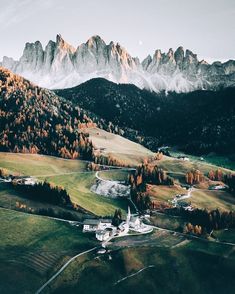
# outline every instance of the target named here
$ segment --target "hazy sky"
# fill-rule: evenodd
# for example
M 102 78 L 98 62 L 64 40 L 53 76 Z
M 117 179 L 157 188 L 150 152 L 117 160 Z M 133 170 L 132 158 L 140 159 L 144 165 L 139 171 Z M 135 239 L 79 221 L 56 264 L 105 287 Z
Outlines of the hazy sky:
M 0 60 L 4 54 L 18 59 L 21 56 L 25 43 L 40 40 L 44 47 L 50 39 L 55 40 L 56 34 L 60 33 L 64 39 L 75 47 L 79 44 L 85 42 L 93 35 L 99 35 L 107 42 L 113 41 L 118 42 L 127 49 L 131 55 L 138 56 L 142 59 L 159 48 L 166 52 L 171 46 L 174 50 L 181 45 L 192 50 L 202 59 L 213 60 L 235 59 L 235 0 L 65 0 L 0 0 Z

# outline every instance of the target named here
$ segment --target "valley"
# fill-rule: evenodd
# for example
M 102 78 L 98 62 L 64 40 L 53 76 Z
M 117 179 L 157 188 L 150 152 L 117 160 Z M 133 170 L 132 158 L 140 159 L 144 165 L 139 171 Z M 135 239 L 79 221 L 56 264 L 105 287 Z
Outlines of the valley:
M 75 49 L 58 34 L 55 41 L 50 40 L 44 48 L 40 41 L 26 43 L 22 56 L 17 60 L 4 56 L 0 68 L 0 294 L 58 293 L 105 294 L 113 293 L 208 294 L 234 293 L 235 254 L 235 60 L 207 63 L 191 51 L 180 46 L 175 50 L 171 48 L 165 54 L 159 49 L 141 61 L 131 55 L 118 43 L 111 41 L 107 43 L 96 34 Z M 66 3 L 63 7 L 58 4 L 55 11 L 63 11 L 70 4 Z M 47 8 L 41 3 L 37 13 Z M 33 5 L 29 0 L 18 6 Z M 5 27 L 0 14 L 0 29 Z M 60 21 L 65 27 L 64 17 L 59 16 Z M 79 16 L 80 8 L 73 13 Z M 190 16 L 195 11 L 195 7 L 190 10 Z M 138 41 L 139 46 L 143 46 L 143 40 Z M 89 24 L 93 20 L 89 12 Z M 136 2 L 131 14 L 135 12 Z
M 113 199 L 97 195 L 90 190 L 96 179 L 96 172 L 87 170 L 87 162 L 82 160 L 72 160 L 34 154 L 2 153 L 0 155 L 0 167 L 14 174 L 32 176 L 40 181 L 46 180 L 53 184 L 62 186 L 68 191 L 72 201 L 82 208 L 71 212 L 77 221 L 71 222 L 65 222 L 48 217 L 35 215 L 36 211 L 28 211 L 28 207 L 35 208 L 49 207 L 57 211 L 59 219 L 62 212 L 69 211 L 65 208 L 53 206 L 26 198 L 5 184 L 0 183 L 0 211 L 2 223 L 1 231 L 6 237 L 1 243 L 2 286 L 1 293 L 14 293 L 16 288 L 31 292 L 38 290 L 72 257 L 82 252 L 101 245 L 90 232 L 85 234 L 81 232 L 83 217 L 89 217 L 90 213 L 100 216 L 112 216 L 116 209 L 121 209 L 125 218 L 127 207 L 131 204 L 125 199 Z M 140 293 L 144 291 L 162 291 L 171 292 L 173 288 L 180 288 L 183 276 L 186 294 L 192 282 L 198 285 L 205 272 L 211 271 L 205 283 L 195 288 L 193 293 L 209 291 L 212 282 L 217 288 L 219 294 L 222 290 L 223 285 L 229 281 L 234 270 L 234 230 L 215 230 L 208 239 L 179 232 L 186 222 L 183 217 L 176 217 L 156 211 L 146 221 L 155 226 L 153 232 L 142 236 L 130 236 L 115 238 L 107 242 L 105 246 L 106 252 L 102 255 L 96 250 L 76 258 L 54 279 L 43 289 L 41 293 L 73 293 L 78 291 L 82 293 L 107 293 L 111 291 L 118 293 L 132 289 Z M 199 188 L 193 192 L 190 200 L 195 207 L 210 209 L 234 210 L 235 198 L 222 191 L 208 191 Z M 183 179 L 185 172 L 196 167 L 206 173 L 216 166 L 200 161 L 184 161 L 165 156 L 159 161 L 155 162 L 170 174 L 176 176 L 176 180 L 180 183 Z M 153 185 L 150 195 L 159 202 L 167 202 L 178 194 L 184 193 L 184 189 L 177 186 Z M 128 169 L 112 167 L 99 171 L 99 177 L 104 180 L 117 181 L 128 181 Z M 98 136 L 99 147 L 105 153 L 111 152 L 116 145 L 110 147 L 110 140 L 106 146 L 104 136 L 97 135 L 97 130 L 92 130 L 91 134 Z M 126 144 L 120 153 L 114 155 L 124 157 L 132 147 L 135 155 L 135 148 L 145 151 L 126 139 Z M 19 282 L 13 284 L 11 278 L 4 274 L 10 270 L 19 278 Z M 225 273 L 222 280 L 218 280 L 217 272 L 221 270 Z M 106 282 L 101 284 L 97 281 L 106 277 Z M 230 291 L 234 286 L 231 282 L 226 290 Z M 133 160 L 132 167 L 141 163 Z M 208 265 L 213 263 L 217 265 L 209 269 Z M 21 207 L 17 207 L 16 202 L 22 203 Z M 153 155 L 147 151 L 145 156 Z M 118 136 L 113 142 L 119 142 Z M 227 168 L 223 172 L 231 172 Z M 171 282 L 167 281 L 171 274 Z M 17 237 L 20 231 L 21 238 Z M 31 283 L 27 282 L 29 278 Z

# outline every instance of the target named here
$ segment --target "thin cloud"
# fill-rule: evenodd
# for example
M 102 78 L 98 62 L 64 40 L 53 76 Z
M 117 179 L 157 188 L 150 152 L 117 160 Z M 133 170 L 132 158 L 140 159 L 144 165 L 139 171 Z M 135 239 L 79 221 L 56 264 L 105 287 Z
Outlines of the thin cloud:
M 52 7 L 53 3 L 54 0 L 44 1 L 36 0 L 11 0 L 13 1 L 7 3 L 6 6 L 2 5 L 0 15 L 0 29 L 3 30 L 11 26 L 21 22 L 28 18 L 39 11 L 40 10 L 48 9 Z

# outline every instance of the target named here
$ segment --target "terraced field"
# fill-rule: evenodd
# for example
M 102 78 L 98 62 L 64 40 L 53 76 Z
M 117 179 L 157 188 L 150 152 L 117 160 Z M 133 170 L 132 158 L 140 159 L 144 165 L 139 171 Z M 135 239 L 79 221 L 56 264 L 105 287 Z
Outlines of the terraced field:
M 36 252 L 38 253 L 33 252 L 30 252 L 23 254 L 19 257 L 19 261 L 23 263 L 23 264 L 27 264 L 28 267 L 37 272 L 42 276 L 46 276 L 48 269 L 50 269 L 57 265 L 59 259 L 63 257 L 64 256 L 60 254 L 55 252 L 56 253 L 48 252 Z
M 90 240 L 88 236 L 83 234 L 79 229 L 66 223 L 39 216 L 31 215 L 15 211 L 0 209 L 0 218 L 1 222 L 0 231 L 2 238 L 0 238 L 0 293 L 32 293 L 43 284 L 54 271 L 70 257 L 89 248 L 93 247 L 97 242 Z

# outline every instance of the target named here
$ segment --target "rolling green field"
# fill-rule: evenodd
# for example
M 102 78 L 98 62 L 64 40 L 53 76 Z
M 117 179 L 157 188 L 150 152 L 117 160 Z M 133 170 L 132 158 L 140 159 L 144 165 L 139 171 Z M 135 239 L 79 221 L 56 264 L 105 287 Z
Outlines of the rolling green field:
M 210 210 L 218 208 L 218 209 L 222 211 L 225 210 L 235 210 L 235 197 L 229 193 L 224 191 L 220 191 L 200 190 L 195 190 L 197 191 L 193 191 L 191 195 L 193 195 L 188 199 L 192 204 L 193 206 L 198 207 L 203 209 L 206 208 Z
M 123 181 L 127 182 L 128 181 L 128 177 L 130 173 L 130 171 L 126 170 L 112 169 L 114 170 L 111 170 L 99 171 L 99 175 L 102 179 L 118 181 Z
M 86 162 L 78 160 L 69 160 L 48 156 L 32 154 L 26 154 L 8 153 L 0 152 L 0 168 L 5 168 L 15 174 L 19 173 L 21 175 L 39 176 L 43 176 L 59 174 L 75 172 L 80 171 L 86 171 Z
M 158 227 L 171 230 L 178 231 L 181 229 L 179 228 L 183 228 L 185 224 L 185 221 L 180 217 L 171 216 L 166 214 L 160 213 L 156 213 L 152 215 L 150 219 L 151 223 L 152 224 Z
M 115 209 L 121 209 L 124 215 L 127 210 L 127 201 L 124 199 L 112 199 L 97 195 L 89 190 L 96 180 L 95 176 L 95 172 L 88 172 L 86 168 L 86 162 L 78 160 L 67 160 L 49 156 L 25 154 L 5 153 L 0 153 L 0 168 L 5 168 L 10 172 L 15 174 L 35 176 L 38 180 L 46 180 L 55 184 L 55 185 L 62 186 L 68 191 L 71 197 L 72 201 L 85 209 L 97 215 L 104 216 L 113 215 Z M 2 201 L 0 198 L 0 203 L 8 201 L 6 195 L 10 196 L 10 191 L 6 192 L 2 192 Z
M 35 176 L 40 180 L 46 180 L 59 186 L 63 186 L 69 193 L 73 202 L 79 205 L 85 209 L 97 215 L 103 216 L 112 215 L 117 208 L 121 209 L 124 215 L 127 209 L 128 204 L 126 200 L 122 199 L 112 199 L 97 195 L 89 190 L 96 180 L 94 172 L 87 172 L 85 161 L 73 160 L 66 160 L 48 156 L 24 154 L 4 153 L 0 153 L 0 168 L 4 168 L 13 173 L 18 174 Z M 235 209 L 235 198 L 225 192 L 215 192 L 202 189 L 193 192 L 190 200 L 193 205 L 202 208 L 228 210 Z M 183 176 L 188 171 L 194 168 L 201 170 L 205 175 L 210 169 L 215 169 L 218 167 L 202 162 L 187 162 L 176 159 L 164 157 L 162 161 L 157 161 L 156 164 L 161 167 L 178 176 Z M 186 192 L 180 187 L 153 186 L 151 197 L 156 200 L 161 201 L 167 201 L 173 198 L 177 194 Z M 102 171 L 99 173 L 102 178 L 110 180 L 118 180 L 122 181 L 127 179 L 128 175 L 128 171 L 112 170 L 107 171 Z M 0 202 L 6 202 L 8 193 L 2 191 Z M 224 169 L 224 172 L 231 172 L 230 170 Z
M 100 129 L 94 128 L 87 128 L 86 130 L 89 134 L 90 139 L 96 148 L 102 149 L 101 153 L 104 155 L 108 156 L 108 155 L 113 157 L 116 159 L 123 161 L 126 165 L 135 166 L 142 164 L 143 160 L 147 158 L 151 157 L 155 154 L 153 152 L 139 144 L 129 140 L 123 137 Z
M 189 161 L 184 161 L 179 159 L 167 157 L 163 156 L 165 157 L 160 161 L 156 161 L 156 164 L 160 167 L 169 172 L 184 176 L 186 172 L 191 171 L 189 170 L 197 169 L 199 170 L 206 175 L 207 175 L 210 170 L 215 170 L 219 168 L 219 167 L 213 164 L 202 161 L 196 160 L 198 161 L 193 160 Z M 221 167 L 221 170 L 225 173 L 230 173 L 234 171 L 227 168 L 225 168 Z
M 36 201 L 29 199 L 25 198 L 24 195 L 21 194 L 17 191 L 5 184 L 0 184 L 0 207 L 19 210 L 26 211 L 37 214 L 44 211 L 43 215 L 47 213 L 44 212 L 53 210 L 53 216 L 60 218 L 70 219 L 75 220 L 80 220 L 80 221 L 84 219 L 84 213 L 80 211 L 71 210 L 69 209 L 50 204 L 43 202 Z
M 223 230 L 218 230 L 213 232 L 213 237 L 217 238 L 220 241 L 226 242 L 230 242 L 235 243 L 235 229 L 227 229 Z
M 0 293 L 33 293 L 51 276 L 54 271 L 70 257 L 78 253 L 93 247 L 97 243 L 91 240 L 77 228 L 66 223 L 47 218 L 4 209 L 0 209 L 0 217 L 1 223 L 0 230 L 1 234 L 0 243 Z
M 204 160 L 202 161 L 201 161 L 199 156 L 197 156 L 185 154 L 182 152 L 177 151 L 173 150 L 170 150 L 171 155 L 175 157 L 179 156 L 180 155 L 185 155 L 191 159 L 191 160 L 198 161 L 199 163 L 203 162 L 221 167 L 227 169 L 235 170 L 235 162 L 234 157 L 232 160 L 232 156 L 225 156 L 213 154 L 205 155 L 202 156 Z
M 225 191 L 214 191 L 203 189 L 197 189 L 191 192 L 191 197 L 185 200 L 189 202 L 195 207 L 203 209 L 207 209 L 211 210 L 216 209 L 231 211 L 229 210 L 235 210 L 235 197 L 231 194 Z M 183 194 L 187 193 L 185 190 L 176 186 L 171 187 L 167 186 L 153 186 L 150 192 L 151 199 L 162 202 L 167 202 L 173 200 L 174 196 L 178 194 Z
M 235 285 L 235 281 L 233 277 L 235 273 L 235 256 L 231 254 L 233 247 L 229 246 L 222 246 L 214 243 L 208 244 L 204 242 L 196 241 L 183 241 L 176 246 L 171 246 L 172 242 L 170 239 L 166 246 L 161 246 L 161 244 L 148 246 L 149 245 L 127 248 L 123 248 L 84 263 L 82 268 L 75 263 L 62 274 L 53 286 L 53 293 L 92 293 L 101 294 L 112 293 L 116 294 L 123 293 L 138 293 L 142 294 L 153 293 L 203 293 L 233 293 Z M 167 235 L 164 239 L 168 239 Z
M 91 186 L 95 183 L 95 172 L 91 172 L 89 173 L 78 174 L 55 176 L 43 178 L 50 182 L 51 182 L 57 185 L 63 186 L 68 192 L 73 202 L 76 203 L 85 209 L 94 213 L 97 215 L 106 216 L 112 216 L 116 208 L 120 208 L 124 215 L 127 210 L 128 204 L 126 199 L 114 199 L 98 195 L 90 191 Z
M 173 200 L 174 196 L 178 194 L 181 194 L 186 193 L 186 190 L 182 188 L 179 186 L 173 186 L 157 185 L 159 186 L 153 185 L 151 188 L 150 192 L 150 196 L 152 200 L 155 200 L 163 202 L 168 202 L 168 200 Z

